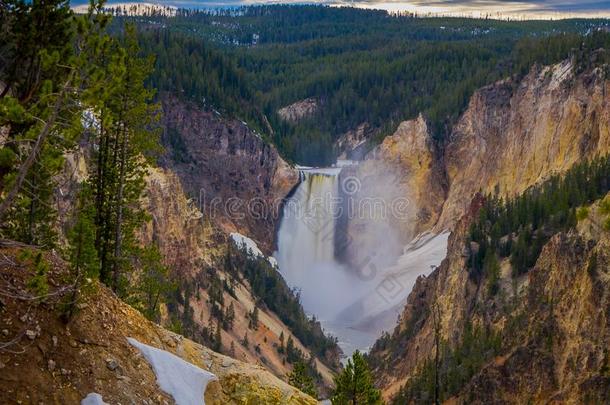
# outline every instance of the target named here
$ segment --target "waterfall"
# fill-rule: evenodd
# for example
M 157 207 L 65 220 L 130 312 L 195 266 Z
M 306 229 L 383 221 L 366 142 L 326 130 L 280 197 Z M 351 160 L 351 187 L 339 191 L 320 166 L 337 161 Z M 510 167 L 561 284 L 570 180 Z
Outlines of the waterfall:
M 279 249 L 275 254 L 281 274 L 290 286 L 299 290 L 302 304 L 307 313 L 316 317 L 327 331 L 339 338 L 339 343 L 345 354 L 349 355 L 356 349 L 365 348 L 373 342 L 376 335 L 352 330 L 350 325 L 343 323 L 340 315 L 353 306 L 356 301 L 365 293 L 369 284 L 356 276 L 345 266 L 338 262 L 335 256 L 335 240 L 337 229 L 336 225 L 340 215 L 339 180 L 340 168 L 329 168 L 325 169 L 301 169 L 301 182 L 289 200 L 285 203 L 277 240 Z
M 306 312 L 320 321 L 325 330 L 339 339 L 339 344 L 347 356 L 357 349 L 367 350 L 383 330 L 391 329 L 417 277 L 429 274 L 434 265 L 438 265 L 445 255 L 447 242 L 446 234 L 426 236 L 405 247 L 404 255 L 389 260 L 399 259 L 394 266 L 378 265 L 369 278 L 369 268 L 348 267 L 337 260 L 335 253 L 336 240 L 340 240 L 342 235 L 338 235 L 337 220 L 346 213 L 341 211 L 340 174 L 341 168 L 301 169 L 301 181 L 294 193 L 285 204 L 277 238 L 278 250 L 275 254 L 280 272 L 288 284 L 299 291 L 301 302 Z M 384 232 L 374 232 L 366 237 L 371 243 L 363 248 L 369 253 L 384 252 L 384 247 L 393 243 L 390 229 Z M 367 227 L 365 232 L 369 233 L 375 227 Z M 382 198 L 385 194 L 381 191 L 375 190 Z M 343 220 L 351 220 L 348 214 Z
M 337 216 L 339 215 L 339 169 L 331 168 L 329 169 L 305 169 L 301 171 L 301 182 L 293 195 L 285 204 L 278 236 L 278 249 L 276 257 L 281 272 L 288 284 L 301 290 L 301 298 L 305 309 L 310 313 L 322 319 L 329 319 L 338 313 L 344 307 L 341 295 L 345 298 L 352 294 L 340 293 L 338 289 L 353 283 L 349 274 L 343 266 L 336 261 L 334 249 Z

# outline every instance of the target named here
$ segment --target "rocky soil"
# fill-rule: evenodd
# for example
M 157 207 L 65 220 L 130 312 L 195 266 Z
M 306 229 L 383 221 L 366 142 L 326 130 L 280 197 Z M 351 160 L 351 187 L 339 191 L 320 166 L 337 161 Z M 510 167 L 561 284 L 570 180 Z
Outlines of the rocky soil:
M 107 403 L 170 404 L 174 400 L 159 389 L 153 370 L 137 349 L 127 343 L 127 337 L 132 337 L 143 343 L 168 351 L 201 368 L 215 373 L 219 380 L 209 383 L 205 398 L 207 404 L 240 404 L 253 403 L 278 404 L 316 404 L 315 400 L 283 382 L 260 366 L 249 364 L 221 355 L 146 320 L 141 314 L 118 299 L 105 287 L 95 282 L 79 302 L 75 316 L 67 325 L 59 317 L 64 288 L 65 264 L 53 253 L 45 254 L 44 260 L 49 264 L 48 280 L 49 294 L 42 300 L 32 299 L 33 293 L 26 285 L 32 276 L 31 263 L 22 257 L 23 247 L 2 247 L 0 251 L 0 389 L 0 402 L 6 404 L 35 404 L 42 403 L 75 404 L 92 392 L 98 392 Z

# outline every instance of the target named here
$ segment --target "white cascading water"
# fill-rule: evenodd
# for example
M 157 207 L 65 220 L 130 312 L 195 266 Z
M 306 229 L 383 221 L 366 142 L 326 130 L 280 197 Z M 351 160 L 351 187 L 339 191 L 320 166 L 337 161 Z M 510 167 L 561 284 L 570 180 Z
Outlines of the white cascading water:
M 285 204 L 278 236 L 278 249 L 276 256 L 280 271 L 290 286 L 300 290 L 302 305 L 308 313 L 317 317 L 326 329 L 343 339 L 354 340 L 345 336 L 339 330 L 336 317 L 353 303 L 364 290 L 364 284 L 335 259 L 334 244 L 337 217 L 339 212 L 338 203 L 340 167 L 326 169 L 306 169 L 301 171 L 302 179 L 294 194 Z
M 339 213 L 339 178 L 340 168 L 301 169 L 301 182 L 285 205 L 278 235 L 278 250 L 275 254 L 280 272 L 289 285 L 299 291 L 302 304 L 306 312 L 320 320 L 325 330 L 339 339 L 339 344 L 348 357 L 355 349 L 366 350 L 384 330 L 389 330 L 394 326 L 396 318 L 418 276 L 429 274 L 434 266 L 439 264 L 446 252 L 447 234 L 425 235 L 406 247 L 404 253 L 393 266 L 380 268 L 374 278 L 359 278 L 357 269 L 350 269 L 335 259 L 335 241 L 336 225 Z M 391 236 L 387 233 L 377 237 L 375 250 L 379 250 L 379 246 L 390 243 Z

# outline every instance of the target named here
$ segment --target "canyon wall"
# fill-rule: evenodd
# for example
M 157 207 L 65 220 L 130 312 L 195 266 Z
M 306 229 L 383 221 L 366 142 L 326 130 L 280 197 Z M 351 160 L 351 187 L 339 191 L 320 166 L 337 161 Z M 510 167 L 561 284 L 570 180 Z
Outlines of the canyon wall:
M 601 69 L 577 74 L 571 60 L 552 66 L 536 66 L 524 77 L 503 80 L 478 90 L 444 142 L 434 140 L 423 117 L 401 123 L 396 131 L 368 154 L 354 175 L 361 179 L 365 190 L 368 183 L 389 182 L 393 188 L 391 198 L 397 195 L 407 197 L 411 204 L 408 220 L 395 222 L 407 240 L 421 231 L 451 229 L 467 210 L 473 196 L 478 192 L 506 197 L 516 195 L 554 174 L 564 172 L 577 162 L 610 152 L 610 85 Z
M 162 139 L 167 151 L 161 160 L 161 165 L 173 171 L 190 197 L 196 200 L 202 212 L 226 233 L 239 232 L 254 239 L 266 254 L 271 254 L 273 250 L 274 235 L 279 219 L 281 201 L 298 182 L 298 172 L 287 164 L 279 155 L 276 149 L 243 122 L 233 119 L 225 119 L 216 111 L 202 109 L 191 103 L 184 102 L 170 95 L 163 95 L 162 100 L 164 133 Z
M 507 196 L 515 195 L 555 173 L 560 173 L 569 169 L 574 163 L 610 152 L 610 84 L 601 68 L 575 75 L 575 68 L 572 62 L 566 61 L 557 65 L 546 67 L 535 66 L 523 80 L 513 79 L 505 80 L 483 88 L 474 94 L 467 109 L 453 129 L 445 147 L 444 161 L 449 190 L 437 228 L 448 228 L 464 214 L 473 195 L 479 191 Z
M 422 365 L 436 353 L 435 338 L 438 329 L 441 340 L 452 346 L 458 345 L 463 336 L 466 324 L 494 333 L 501 337 L 504 350 L 484 364 L 455 396 L 456 403 L 546 403 L 548 399 L 564 403 L 582 403 L 588 399 L 595 403 L 606 403 L 610 386 L 607 348 L 610 341 L 610 234 L 599 226 L 598 207 L 592 207 L 590 218 L 580 222 L 576 230 L 555 235 L 544 247 L 533 269 L 527 274 L 514 279 L 511 275 L 510 264 L 505 260 L 501 265 L 500 293 L 491 295 L 478 288 L 485 280 L 478 284 L 468 277 L 464 241 L 470 217 L 477 214 L 476 200 L 468 214 L 458 223 L 449 243 L 448 256 L 439 268 L 428 277 L 419 279 L 410 296 L 396 328 L 385 340 L 378 342 L 371 354 L 375 374 L 386 398 L 392 398 L 404 384 L 416 376 Z
M 513 196 L 555 174 L 564 172 L 576 163 L 610 152 L 610 115 L 609 84 L 601 68 L 579 73 L 570 60 L 550 67 L 535 66 L 525 77 L 500 81 L 476 92 L 442 148 L 441 168 L 421 166 L 420 175 L 408 164 L 403 172 L 408 174 L 401 182 L 401 193 L 409 196 L 416 206 L 413 213 L 429 207 L 433 215 L 416 217 L 415 229 L 452 230 L 446 260 L 429 276 L 420 278 L 411 293 L 395 330 L 377 343 L 371 354 L 375 374 L 386 398 L 392 398 L 405 383 L 415 376 L 434 352 L 436 332 L 451 347 L 458 345 L 468 323 L 499 334 L 510 349 L 484 366 L 455 397 L 456 403 L 503 403 L 553 400 L 577 403 L 589 398 L 605 403 L 610 382 L 607 370 L 609 330 L 609 235 L 595 224 L 595 217 L 579 223 L 577 230 L 555 235 L 545 246 L 533 269 L 526 275 L 512 279 L 510 262 L 501 262 L 501 293 L 494 297 L 488 295 L 469 277 L 467 259 L 470 254 L 465 242 L 470 222 L 476 217 L 482 199 L 477 193 Z M 375 163 L 383 150 L 389 151 L 395 140 L 390 137 L 369 156 L 363 167 Z M 410 161 L 400 157 L 412 149 L 403 144 L 399 151 L 383 158 L 383 162 Z M 443 203 L 434 205 L 425 200 L 444 193 Z M 420 152 L 409 155 L 416 157 L 428 155 Z

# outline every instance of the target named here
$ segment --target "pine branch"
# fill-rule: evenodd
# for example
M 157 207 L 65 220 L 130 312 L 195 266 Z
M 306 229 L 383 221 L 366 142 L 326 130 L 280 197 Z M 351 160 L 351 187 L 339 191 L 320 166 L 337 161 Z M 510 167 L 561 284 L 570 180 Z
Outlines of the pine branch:
M 5 198 L 0 204 L 0 225 L 4 224 L 5 217 L 22 187 L 24 181 L 31 167 L 34 163 L 46 139 L 49 135 L 53 127 L 63 105 L 66 94 L 72 80 L 72 73 L 66 82 L 63 86 L 61 91 L 56 101 L 51 115 L 40 132 L 32 149 L 29 155 L 20 168 L 15 183 Z

